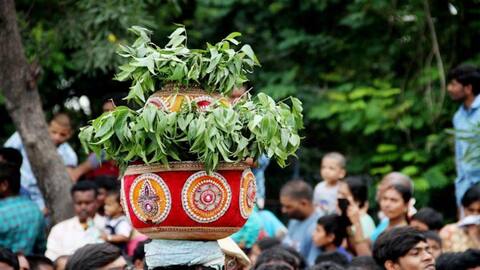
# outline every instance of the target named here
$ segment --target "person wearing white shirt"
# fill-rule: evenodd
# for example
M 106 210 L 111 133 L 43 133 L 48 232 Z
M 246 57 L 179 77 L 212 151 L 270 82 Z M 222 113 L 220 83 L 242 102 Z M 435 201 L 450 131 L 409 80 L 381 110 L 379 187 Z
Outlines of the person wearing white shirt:
M 47 248 L 45 256 L 53 261 L 63 255 L 71 255 L 79 248 L 87 244 L 98 243 L 104 242 L 101 238 L 101 234 L 106 222 L 105 218 L 97 214 L 97 188 L 95 183 L 90 181 L 80 181 L 75 184 L 71 190 L 72 199 L 74 204 L 75 215 L 74 217 L 63 221 L 55 225 L 52 229 L 47 240 Z

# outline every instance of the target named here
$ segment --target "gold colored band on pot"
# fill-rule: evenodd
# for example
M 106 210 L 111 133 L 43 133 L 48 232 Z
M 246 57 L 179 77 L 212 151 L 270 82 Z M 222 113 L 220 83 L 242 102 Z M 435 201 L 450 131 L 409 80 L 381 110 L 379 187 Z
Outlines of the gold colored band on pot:
M 138 174 L 159 172 L 166 171 L 198 171 L 205 170 L 204 164 L 200 162 L 188 161 L 183 162 L 169 162 L 168 166 L 163 164 L 157 163 L 147 165 L 147 164 L 132 165 L 128 166 L 125 172 L 125 175 L 134 175 Z M 236 163 L 232 163 L 220 162 L 215 170 L 243 170 L 249 167 L 246 163 L 242 162 Z
M 173 226 L 169 227 L 165 226 L 160 227 L 144 228 L 137 229 L 139 232 L 149 236 L 150 238 L 155 239 L 187 240 L 215 240 L 224 238 L 238 231 L 242 227 L 179 227 Z

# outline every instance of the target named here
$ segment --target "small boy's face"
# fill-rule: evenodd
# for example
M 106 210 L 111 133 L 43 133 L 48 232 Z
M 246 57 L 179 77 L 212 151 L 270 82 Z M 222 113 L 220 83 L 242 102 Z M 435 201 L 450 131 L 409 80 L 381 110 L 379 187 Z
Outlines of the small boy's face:
M 427 239 L 427 242 L 430 248 L 430 250 L 435 259 L 439 257 L 442 253 L 442 248 L 440 244 L 436 241 L 432 239 Z
M 333 241 L 332 236 L 332 235 L 327 234 L 323 226 L 318 224 L 317 224 L 316 228 L 312 235 L 312 239 L 315 246 L 319 247 L 323 247 L 329 244 Z
M 48 128 L 49 133 L 50 137 L 55 145 L 58 146 L 63 143 L 67 141 L 71 136 L 71 129 L 67 127 L 60 125 L 54 121 L 51 121 Z
M 116 195 L 108 195 L 105 200 L 105 207 L 104 205 L 105 210 L 105 214 L 109 217 L 114 217 L 119 215 L 123 213 L 123 210 L 120 204 L 117 200 L 117 199 Z
M 346 173 L 343 167 L 339 164 L 338 160 L 337 160 L 333 158 L 323 158 L 322 161 L 320 173 L 321 173 L 321 177 L 326 181 L 331 183 L 337 181 L 341 179 L 345 176 Z

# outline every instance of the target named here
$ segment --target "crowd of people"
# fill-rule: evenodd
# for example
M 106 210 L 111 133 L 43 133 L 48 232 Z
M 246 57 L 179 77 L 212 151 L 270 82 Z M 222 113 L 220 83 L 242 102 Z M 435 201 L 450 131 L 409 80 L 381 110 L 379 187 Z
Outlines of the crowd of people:
M 229 238 L 217 242 L 225 255 L 224 269 L 284 270 L 359 269 L 415 270 L 426 269 L 480 269 L 480 188 L 477 168 L 463 159 L 471 141 L 456 137 L 457 178 L 455 184 L 459 212 L 457 223 L 445 224 L 442 213 L 429 207 L 415 209 L 415 183 L 406 175 L 399 172 L 385 174 L 374 190 L 363 177 L 348 176 L 346 157 L 335 151 L 324 155 L 320 165 L 321 182 L 312 185 L 301 179 L 291 180 L 282 186 L 279 196 L 281 212 L 288 221 L 287 227 L 270 211 L 265 208 L 265 170 L 269 162 L 266 156 L 259 158 L 255 172 L 259 192 L 257 205 L 244 227 Z M 0 269 L 44 270 L 51 269 L 147 269 L 145 261 L 145 245 L 151 241 L 133 229 L 124 213 L 121 203 L 118 169 L 113 162 L 102 160 L 91 154 L 87 160 L 79 164 L 77 156 L 67 142 L 73 133 L 70 118 L 65 113 L 55 114 L 49 124 L 49 133 L 74 183 L 70 193 L 74 208 L 75 217 L 50 225 L 49 213 L 18 132 L 11 136 L 0 150 Z M 463 102 L 454 118 L 455 129 L 472 129 L 472 123 L 480 119 L 480 98 L 476 98 L 480 90 L 480 71 L 470 66 L 462 66 L 450 71 L 448 91 L 453 99 Z M 176 265 L 168 267 L 157 267 L 151 269 L 216 269 L 208 266 L 194 265 Z M 369 206 L 368 193 L 375 193 L 379 210 L 376 214 Z

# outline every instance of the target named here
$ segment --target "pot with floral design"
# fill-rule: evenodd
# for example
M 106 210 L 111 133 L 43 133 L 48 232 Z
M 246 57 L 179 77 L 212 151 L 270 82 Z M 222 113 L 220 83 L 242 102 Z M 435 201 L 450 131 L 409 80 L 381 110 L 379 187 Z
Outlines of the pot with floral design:
M 153 239 L 217 240 L 228 236 L 239 230 L 244 224 L 253 210 L 256 191 L 255 178 L 249 167 L 243 163 L 221 163 L 215 172 L 208 174 L 203 168 L 203 164 L 196 162 L 171 162 L 168 167 L 160 164 L 143 165 L 130 165 L 127 169 L 122 180 L 122 204 L 134 228 Z

